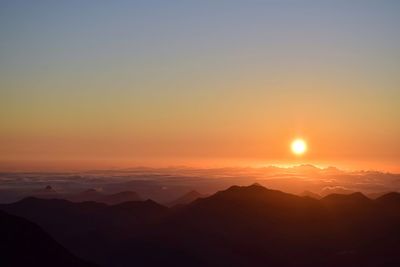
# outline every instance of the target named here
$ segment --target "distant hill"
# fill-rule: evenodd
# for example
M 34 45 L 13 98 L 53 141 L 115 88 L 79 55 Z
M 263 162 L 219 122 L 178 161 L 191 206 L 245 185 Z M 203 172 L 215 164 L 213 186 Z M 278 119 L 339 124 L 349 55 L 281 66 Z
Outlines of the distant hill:
M 50 185 L 48 185 L 43 188 L 35 190 L 30 194 L 31 196 L 41 198 L 59 198 L 62 196 Z
M 44 189 L 35 190 L 32 194 L 33 197 L 45 199 L 65 199 L 74 202 L 90 202 L 88 201 L 103 203 L 110 205 L 113 205 L 125 202 L 132 201 L 138 201 L 142 200 L 140 196 L 134 191 L 124 191 L 112 194 L 105 194 L 95 189 L 91 188 L 76 194 L 60 194 L 49 185 L 47 185 Z
M 201 194 L 195 190 L 192 190 L 175 200 L 169 203 L 168 206 L 173 207 L 179 205 L 185 205 L 190 203 L 194 201 L 199 198 L 205 197 L 206 195 Z
M 86 267 L 95 266 L 76 257 L 69 252 L 55 241 L 38 226 L 22 218 L 8 214 L 0 210 L 0 262 L 2 267 L 15 266 L 39 266 L 44 267 L 48 266 L 71 267 Z
M 391 193 L 390 191 L 386 191 L 384 192 L 376 192 L 367 194 L 367 197 L 371 199 L 378 199 L 378 198 L 383 196 L 389 193 Z
M 391 193 L 387 193 L 377 198 L 376 201 L 380 203 L 387 204 L 395 204 L 400 205 L 400 193 L 396 192 L 389 192 Z
M 138 201 L 142 200 L 140 196 L 135 192 L 131 191 L 125 191 L 113 194 L 111 194 L 107 195 L 100 192 L 95 189 L 89 189 L 87 190 L 82 192 L 78 194 L 68 197 L 67 199 L 72 201 L 74 202 L 78 202 L 93 201 L 106 204 L 113 205 L 125 202 L 132 201 Z
M 96 189 L 91 188 L 84 191 L 74 195 L 70 196 L 67 197 L 68 200 L 75 202 L 79 202 L 94 201 L 98 202 L 98 200 L 104 197 L 104 195 Z

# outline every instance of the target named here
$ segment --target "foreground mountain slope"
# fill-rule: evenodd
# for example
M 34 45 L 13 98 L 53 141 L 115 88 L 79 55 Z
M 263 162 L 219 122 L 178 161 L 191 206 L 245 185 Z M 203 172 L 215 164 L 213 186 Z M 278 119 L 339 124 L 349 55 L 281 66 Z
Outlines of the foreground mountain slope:
M 94 266 L 74 256 L 55 241 L 38 226 L 22 218 L 8 214 L 4 212 L 0 211 L 0 260 L 1 266 L 40 266 L 44 267 L 48 266 L 71 267 L 85 267 Z
M 138 232 L 150 222 L 162 216 L 168 209 L 150 200 L 146 201 L 134 201 L 110 206 L 102 203 L 90 202 L 74 203 L 66 200 L 56 199 L 41 199 L 30 197 L 11 204 L 1 204 L 0 209 L 12 214 L 26 218 L 36 223 L 42 227 L 68 249 L 80 257 L 87 259 L 93 262 L 100 263 L 105 261 L 113 243 L 119 240 L 124 239 Z

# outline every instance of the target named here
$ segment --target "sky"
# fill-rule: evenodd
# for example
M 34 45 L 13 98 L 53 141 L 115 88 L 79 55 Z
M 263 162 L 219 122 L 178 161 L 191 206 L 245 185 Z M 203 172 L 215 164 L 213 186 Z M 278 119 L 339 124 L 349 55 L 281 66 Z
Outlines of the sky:
M 162 164 L 219 164 L 316 163 L 354 168 L 400 171 L 400 1 L 338 0 L 334 1 L 288 0 L 219 0 L 185 1 L 181 0 L 105 1 L 4 1 L 0 3 L 0 169 L 30 167 L 34 163 L 41 166 L 98 167 Z M 289 148 L 291 140 L 299 137 L 305 139 L 310 148 L 302 158 L 292 155 Z

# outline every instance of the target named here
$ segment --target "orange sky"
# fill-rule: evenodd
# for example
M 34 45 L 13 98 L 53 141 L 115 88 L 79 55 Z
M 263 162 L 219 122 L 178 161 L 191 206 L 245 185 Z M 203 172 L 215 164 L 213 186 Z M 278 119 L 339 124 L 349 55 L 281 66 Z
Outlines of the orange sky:
M 0 33 L 5 41 L 0 51 L 0 169 L 43 168 L 87 168 L 143 164 L 148 165 L 234 165 L 284 163 L 310 163 L 341 166 L 348 168 L 400 171 L 400 123 L 399 57 L 398 4 L 379 4 L 368 2 L 362 5 L 304 1 L 302 5 L 245 3 L 219 4 L 213 2 L 184 4 L 172 1 L 171 6 L 128 3 L 122 6 L 109 3 L 95 5 L 85 4 L 76 9 L 76 4 L 52 4 L 45 7 L 52 12 L 43 12 L 41 4 L 5 5 L 6 15 L 0 19 Z M 309 141 L 309 152 L 301 158 L 294 157 L 290 151 L 290 142 L 298 136 Z

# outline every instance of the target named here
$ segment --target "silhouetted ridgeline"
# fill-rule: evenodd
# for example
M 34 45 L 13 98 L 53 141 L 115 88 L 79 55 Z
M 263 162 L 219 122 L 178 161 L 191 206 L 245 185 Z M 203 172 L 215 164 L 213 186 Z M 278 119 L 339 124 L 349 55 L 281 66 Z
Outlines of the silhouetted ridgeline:
M 257 182 L 267 187 L 295 194 L 303 194 L 317 199 L 333 193 L 342 194 L 350 194 L 356 192 L 363 192 L 369 197 L 374 199 L 393 191 L 400 191 L 400 174 L 395 174 L 370 171 L 344 171 L 333 167 L 321 168 L 311 165 L 299 165 L 286 168 L 271 166 L 256 168 L 219 168 L 201 169 L 180 167 L 172 168 L 136 168 L 109 170 L 97 170 L 81 172 L 18 172 L 0 173 L 0 203 L 13 203 L 29 196 L 35 196 L 39 198 L 50 198 L 65 199 L 75 202 L 91 201 L 102 202 L 110 205 L 124 202 L 151 199 L 161 204 L 169 206 L 174 205 L 176 200 L 185 194 L 193 190 L 206 195 L 210 195 L 234 185 L 243 186 Z M 190 194 L 188 198 L 180 199 L 180 204 L 187 204 L 187 199 L 192 200 L 192 196 L 197 194 Z
M 150 200 L 125 202 L 117 205 L 109 205 L 93 202 L 74 203 L 64 200 L 28 198 L 12 204 L 2 204 L 0 208 L 10 213 L 18 215 L 39 224 L 58 241 L 77 256 L 104 266 L 358 266 L 400 266 L 400 193 L 390 193 L 372 200 L 359 193 L 345 195 L 333 194 L 317 200 L 308 196 L 303 197 L 272 190 L 256 184 L 251 186 L 233 186 L 208 197 L 200 198 L 179 208 L 169 209 Z

